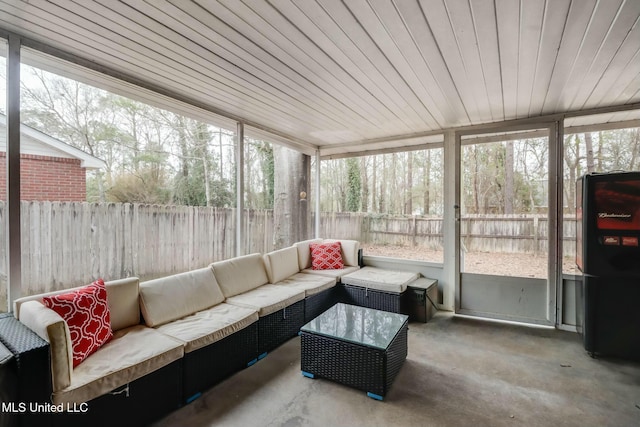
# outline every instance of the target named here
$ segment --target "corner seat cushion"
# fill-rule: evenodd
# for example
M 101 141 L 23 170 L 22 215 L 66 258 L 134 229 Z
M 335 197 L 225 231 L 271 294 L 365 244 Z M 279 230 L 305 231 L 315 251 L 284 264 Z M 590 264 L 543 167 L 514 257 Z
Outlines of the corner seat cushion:
M 52 400 L 54 404 L 67 403 L 79 403 L 86 402 L 136 380 L 169 364 L 183 357 L 184 353 L 184 347 L 182 343 L 155 330 L 141 325 L 116 331 L 112 340 L 86 359 L 73 370 L 70 385 L 64 389 L 52 392 Z
M 332 277 L 324 276 L 313 274 L 298 273 L 274 284 L 278 286 L 283 286 L 305 292 L 305 297 L 317 294 L 336 285 L 336 278 Z
M 397 293 L 401 293 L 405 291 L 408 284 L 418 279 L 421 276 L 417 273 L 402 271 L 387 270 L 374 267 L 365 267 L 355 272 L 342 276 L 341 280 L 343 284 L 357 286 L 389 292 Z
M 262 255 L 258 253 L 250 254 L 216 262 L 211 265 L 218 283 L 225 297 L 228 298 L 254 289 L 268 283 L 268 279 Z
M 338 281 L 341 281 L 341 279 L 344 275 L 355 272 L 355 271 L 359 270 L 359 266 L 346 266 L 342 269 L 330 270 L 314 270 L 310 268 L 303 270 L 302 273 L 309 274 L 318 275 L 327 277 L 331 277 Z
M 270 284 L 266 284 L 253 290 L 227 299 L 227 303 L 243 307 L 254 309 L 258 311 L 259 317 L 263 317 L 273 313 L 304 299 L 306 292 L 286 287 Z
M 220 303 L 224 301 L 224 297 L 210 266 L 186 272 L 164 277 L 140 283 L 140 305 L 143 317 L 147 326 L 154 327 L 182 318 Z
M 157 330 L 184 343 L 186 354 L 216 342 L 250 325 L 258 320 L 258 312 L 254 309 L 236 306 L 224 302 L 208 309 L 158 327 Z

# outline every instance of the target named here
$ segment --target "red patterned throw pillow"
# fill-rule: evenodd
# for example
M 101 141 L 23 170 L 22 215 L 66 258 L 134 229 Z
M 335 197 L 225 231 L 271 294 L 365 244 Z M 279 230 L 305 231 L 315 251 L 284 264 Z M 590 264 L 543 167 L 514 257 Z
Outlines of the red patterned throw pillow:
M 341 246 L 340 242 L 333 242 L 329 243 L 322 243 L 310 244 L 312 263 L 312 270 L 323 270 L 340 269 L 344 268 L 344 264 L 341 253 Z
M 110 311 L 107 303 L 106 288 L 103 280 L 99 279 L 89 285 L 71 292 L 49 296 L 43 298 L 44 305 L 59 314 L 65 321 L 69 327 L 73 353 L 73 364 L 74 368 L 90 355 L 96 351 L 113 337 L 113 333 L 110 323 Z

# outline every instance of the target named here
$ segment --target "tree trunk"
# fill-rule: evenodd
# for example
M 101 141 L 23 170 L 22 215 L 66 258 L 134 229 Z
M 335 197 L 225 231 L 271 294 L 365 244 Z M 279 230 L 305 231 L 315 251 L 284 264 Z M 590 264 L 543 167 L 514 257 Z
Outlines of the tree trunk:
M 595 171 L 595 167 L 592 136 L 590 132 L 586 132 L 588 133 L 584 133 L 586 150 L 587 162 L 587 171 L 590 173 Z
M 505 174 L 504 214 L 513 214 L 514 210 L 513 208 L 514 190 L 514 152 L 513 141 L 507 141 L 506 144 Z
M 473 176 L 473 191 L 474 209 L 474 213 L 478 214 L 480 212 L 479 191 L 480 193 L 478 178 L 479 180 L 478 163 L 478 151 L 476 146 L 474 146 L 473 149 L 474 171 Z
M 392 152 L 391 157 L 391 192 L 389 200 L 390 202 L 390 212 L 396 215 L 400 211 L 398 207 L 400 203 L 399 198 L 400 196 L 398 191 L 397 178 L 397 154 Z
M 371 207 L 372 205 L 372 211 L 375 211 L 377 208 L 377 166 L 377 156 L 372 156 L 372 182 L 371 186 L 372 202 Z
M 378 202 L 379 204 L 379 213 L 387 213 L 386 196 L 386 192 L 387 180 L 388 180 L 386 172 L 386 155 L 382 155 L 382 166 L 381 170 L 382 174 L 380 184 L 380 190 Z
M 405 215 L 412 215 L 413 213 L 412 193 L 413 183 L 413 152 L 409 151 L 407 154 L 407 172 L 405 194 L 406 199 L 405 206 Z
M 424 215 L 429 215 L 430 211 L 430 177 L 431 163 L 430 165 L 431 159 L 431 150 L 426 150 L 426 157 L 424 165 L 423 184 L 424 188 L 423 211 Z
M 603 137 L 604 137 L 602 132 L 599 132 L 598 144 L 597 155 L 596 154 L 597 161 L 596 170 L 598 171 L 602 171 L 603 169 L 603 155 L 602 151 L 603 145 Z
M 211 204 L 211 195 L 209 177 L 208 173 L 209 174 L 206 157 L 202 158 L 204 176 L 205 192 L 205 197 L 206 201 L 205 204 L 208 208 Z
M 273 241 L 275 250 L 290 246 L 294 243 L 309 238 L 310 222 L 310 213 L 308 197 L 309 191 L 308 187 L 311 161 L 309 156 L 279 145 L 273 145 L 274 163 L 274 228 Z
M 368 210 L 369 187 L 369 183 L 367 167 L 366 162 L 366 157 L 362 156 L 360 164 L 361 176 L 361 212 L 367 212 Z

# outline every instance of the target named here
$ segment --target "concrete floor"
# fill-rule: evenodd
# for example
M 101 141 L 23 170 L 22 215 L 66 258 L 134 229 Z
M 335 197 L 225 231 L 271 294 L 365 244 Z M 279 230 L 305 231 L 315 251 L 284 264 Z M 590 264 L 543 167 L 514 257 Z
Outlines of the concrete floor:
M 300 340 L 297 336 L 269 354 L 266 358 L 211 389 L 200 398 L 156 423 L 156 427 L 183 426 L 368 426 L 593 426 L 640 427 L 640 363 L 589 357 L 582 346 L 579 335 L 547 328 L 533 328 L 458 317 L 440 311 L 428 324 L 409 323 L 409 355 L 385 400 L 381 402 L 368 398 L 364 392 L 321 379 L 307 379 L 300 374 Z

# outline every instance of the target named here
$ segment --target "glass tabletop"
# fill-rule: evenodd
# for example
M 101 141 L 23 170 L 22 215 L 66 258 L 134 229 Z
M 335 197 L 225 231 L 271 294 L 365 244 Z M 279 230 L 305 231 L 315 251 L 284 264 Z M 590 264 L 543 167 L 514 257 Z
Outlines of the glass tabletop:
M 379 349 L 386 349 L 408 318 L 408 316 L 374 309 L 338 303 L 302 327 L 301 331 L 338 339 Z

